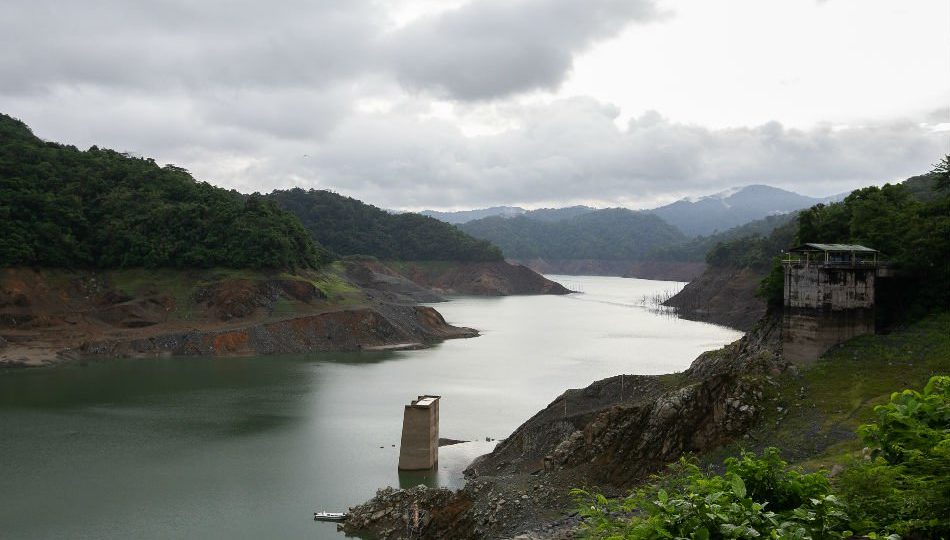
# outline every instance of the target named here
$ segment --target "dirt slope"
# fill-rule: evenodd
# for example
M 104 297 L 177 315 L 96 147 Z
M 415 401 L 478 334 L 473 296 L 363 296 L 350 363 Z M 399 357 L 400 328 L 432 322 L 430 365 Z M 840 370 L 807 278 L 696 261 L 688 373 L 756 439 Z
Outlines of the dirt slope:
M 390 262 L 385 264 L 417 285 L 441 294 L 456 294 L 494 296 L 547 294 L 568 294 L 570 291 L 558 283 L 547 279 L 528 267 L 504 262 L 446 262 L 442 261 L 420 262 Z
M 395 347 L 422 347 L 443 339 L 478 335 L 474 330 L 449 326 L 434 309 L 415 305 L 411 297 L 387 297 L 371 287 L 362 288 L 346 279 L 343 268 L 295 274 L 220 270 L 181 271 L 165 270 L 139 270 L 99 272 L 6 268 L 0 275 L 0 366 L 41 365 L 93 355 L 203 354 L 260 354 Z
M 684 289 L 663 304 L 676 309 L 679 316 L 686 319 L 709 322 L 735 328 L 742 331 L 749 331 L 757 321 L 765 315 L 766 307 L 765 301 L 755 296 L 755 292 L 764 273 L 753 269 L 710 266 L 697 278 L 686 285 Z

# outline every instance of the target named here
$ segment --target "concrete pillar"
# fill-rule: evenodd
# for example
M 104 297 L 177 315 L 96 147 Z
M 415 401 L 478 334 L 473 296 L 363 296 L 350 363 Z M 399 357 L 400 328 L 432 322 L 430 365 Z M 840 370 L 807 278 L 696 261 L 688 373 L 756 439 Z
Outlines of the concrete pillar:
M 398 469 L 403 470 L 425 470 L 433 468 L 438 463 L 439 415 L 439 396 L 424 395 L 405 406 Z

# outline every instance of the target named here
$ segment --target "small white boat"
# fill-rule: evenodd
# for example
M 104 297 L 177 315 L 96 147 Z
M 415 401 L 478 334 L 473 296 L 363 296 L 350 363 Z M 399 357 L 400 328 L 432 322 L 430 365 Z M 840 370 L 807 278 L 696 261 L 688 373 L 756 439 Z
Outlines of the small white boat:
M 347 514 L 343 512 L 324 512 L 314 512 L 314 521 L 331 521 L 336 522 L 343 521 L 347 518 Z

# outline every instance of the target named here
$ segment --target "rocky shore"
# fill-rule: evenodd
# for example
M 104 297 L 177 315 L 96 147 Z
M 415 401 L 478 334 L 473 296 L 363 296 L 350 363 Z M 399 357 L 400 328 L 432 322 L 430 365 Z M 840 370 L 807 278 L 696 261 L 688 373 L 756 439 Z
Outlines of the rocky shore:
M 24 367 L 48 365 L 90 357 L 169 355 L 250 355 L 311 352 L 422 348 L 446 339 L 478 336 L 477 330 L 448 325 L 436 309 L 418 304 L 445 300 L 440 293 L 496 295 L 515 294 L 564 294 L 570 291 L 526 268 L 500 263 L 404 263 L 402 273 L 371 258 L 349 258 L 323 270 L 293 273 L 220 270 L 150 270 L 82 271 L 9 268 L 0 270 L 0 367 Z
M 567 391 L 517 429 L 491 453 L 476 460 L 465 472 L 469 480 L 464 488 L 456 492 L 419 487 L 408 490 L 383 489 L 371 501 L 350 510 L 352 516 L 342 527 L 346 533 L 404 539 L 408 517 L 404 509 L 417 505 L 428 516 L 419 529 L 419 538 L 569 538 L 579 525 L 570 496 L 571 488 L 595 489 L 609 495 L 621 495 L 649 475 L 687 453 L 706 453 L 741 438 L 759 420 L 772 380 L 788 367 L 781 358 L 779 320 L 765 317 L 748 335 L 720 350 L 703 353 L 684 373 L 660 376 L 618 376 L 598 381 L 583 389 Z

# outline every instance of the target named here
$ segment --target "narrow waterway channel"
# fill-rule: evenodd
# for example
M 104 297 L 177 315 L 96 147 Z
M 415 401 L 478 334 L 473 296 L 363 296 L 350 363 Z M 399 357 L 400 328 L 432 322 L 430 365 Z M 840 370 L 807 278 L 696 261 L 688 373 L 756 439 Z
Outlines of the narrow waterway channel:
M 313 523 L 310 518 L 314 509 L 341 510 L 370 498 L 379 486 L 404 484 L 459 485 L 461 470 L 476 456 L 492 449 L 491 439 L 503 438 L 564 390 L 617 374 L 655 374 L 684 370 L 700 352 L 722 346 L 742 335 L 731 329 L 677 319 L 642 306 L 641 298 L 682 286 L 678 283 L 617 278 L 559 277 L 584 292 L 576 295 L 456 299 L 436 306 L 450 323 L 480 329 L 479 338 L 448 341 L 434 348 L 420 351 L 225 358 L 122 359 L 0 373 L 0 538 L 339 538 L 334 525 Z M 403 404 L 420 393 L 441 394 L 441 436 L 474 442 L 442 448 L 437 474 L 398 476 L 396 469 Z

